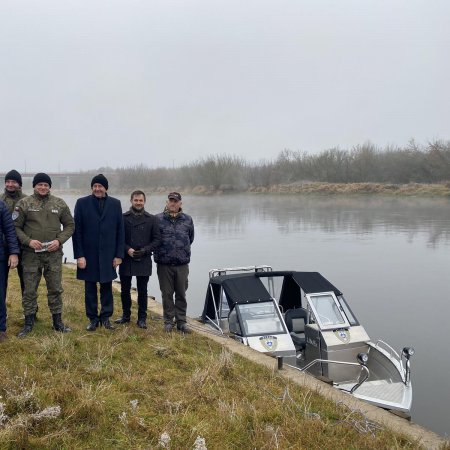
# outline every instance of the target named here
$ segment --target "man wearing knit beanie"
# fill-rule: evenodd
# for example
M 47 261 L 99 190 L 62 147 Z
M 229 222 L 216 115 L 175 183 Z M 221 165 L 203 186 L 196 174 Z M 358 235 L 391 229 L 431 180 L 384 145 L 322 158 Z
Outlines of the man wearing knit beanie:
M 4 193 L 0 195 L 0 199 L 6 204 L 9 213 L 11 216 L 18 201 L 27 196 L 22 191 L 22 176 L 18 171 L 13 169 L 8 172 L 5 176 L 5 184 Z M 20 254 L 19 257 L 19 263 L 17 268 L 22 294 L 24 289 L 23 278 L 23 268 L 20 262 Z M 5 294 L 6 296 L 8 281 L 8 277 L 10 266 L 6 263 L 4 284 Z M 8 259 L 6 257 L 5 262 L 7 263 Z
M 121 204 L 119 200 L 107 195 L 108 186 L 108 180 L 102 173 L 93 177 L 91 184 L 92 194 L 78 199 L 75 206 L 75 232 L 72 239 L 74 252 L 74 256 L 77 261 L 77 278 L 85 281 L 85 300 L 86 314 L 90 322 L 87 327 L 87 331 L 94 331 L 100 325 L 109 330 L 114 329 L 110 321 L 113 311 L 113 305 L 112 282 L 117 276 L 116 268 L 120 265 L 124 256 L 125 246 L 124 227 Z M 98 305 L 97 282 L 100 286 L 100 311 L 98 311 Z
M 22 187 L 22 179 L 21 175 L 17 170 L 13 169 L 12 168 L 5 176 L 5 183 L 9 180 L 17 181 L 16 182 L 20 185 L 18 186 Z
M 45 184 L 45 183 L 49 185 L 49 189 L 50 187 L 51 189 L 52 183 L 50 176 L 45 173 L 38 173 L 34 176 L 32 185 L 34 189 L 38 184 Z
M 97 174 L 99 175 L 94 176 L 91 182 L 91 189 L 93 188 L 94 184 L 98 184 L 102 185 L 105 189 L 107 192 L 109 185 L 107 178 L 102 174 Z
M 22 248 L 22 263 L 24 270 L 24 291 L 22 302 L 25 318 L 24 326 L 18 337 L 24 337 L 32 331 L 37 310 L 38 288 L 43 273 L 46 282 L 47 290 L 48 305 L 52 314 L 54 330 L 63 333 L 71 331 L 62 321 L 62 255 L 63 257 L 62 246 L 72 235 L 74 230 L 74 221 L 69 208 L 63 199 L 54 196 L 50 194 L 51 178 L 45 173 L 37 173 L 33 179 L 34 193 L 18 202 L 13 213 L 15 229 Z

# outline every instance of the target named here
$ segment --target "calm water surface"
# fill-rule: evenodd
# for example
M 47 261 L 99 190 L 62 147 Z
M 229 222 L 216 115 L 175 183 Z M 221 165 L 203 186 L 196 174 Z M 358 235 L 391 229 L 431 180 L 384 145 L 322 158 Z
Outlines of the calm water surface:
M 450 390 L 448 380 L 450 369 L 448 328 L 450 315 L 449 287 L 450 247 L 450 199 L 422 199 L 366 197 L 320 197 L 239 195 L 214 197 L 186 196 L 183 201 L 185 211 L 194 217 L 196 235 L 192 250 L 188 296 L 188 315 L 197 317 L 201 313 L 208 280 L 208 271 L 212 268 L 265 264 L 271 265 L 276 270 L 319 271 L 342 291 L 353 310 L 373 340 L 381 338 L 400 351 L 403 346 L 412 345 L 417 351 L 412 360 L 412 380 L 414 387 L 413 420 L 442 435 L 450 436 Z M 153 196 L 148 199 L 147 210 L 152 213 L 161 211 L 165 202 L 164 196 Z M 160 298 L 157 278 L 152 276 L 149 287 L 150 294 Z M 64 195 L 72 209 L 77 198 Z M 124 210 L 128 208 L 129 198 L 120 196 Z M 71 258 L 71 247 L 66 245 L 65 252 Z

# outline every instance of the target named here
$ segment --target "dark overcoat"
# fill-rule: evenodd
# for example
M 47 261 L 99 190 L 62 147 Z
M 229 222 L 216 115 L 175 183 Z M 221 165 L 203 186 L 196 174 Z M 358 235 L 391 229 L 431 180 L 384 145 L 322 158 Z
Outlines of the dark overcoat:
M 143 214 L 136 215 L 131 211 L 127 211 L 123 216 L 125 231 L 125 254 L 123 262 L 119 269 L 120 276 L 150 276 L 152 273 L 152 262 L 151 255 L 159 246 L 161 242 L 161 238 L 159 226 L 159 220 L 154 216 L 144 211 Z M 128 255 L 128 250 L 131 248 L 143 251 L 143 256 L 136 260 Z
M 85 257 L 86 261 L 86 269 L 77 268 L 77 279 L 103 283 L 109 282 L 117 278 L 116 269 L 113 268 L 113 261 L 115 257 L 124 259 L 124 229 L 121 204 L 119 200 L 109 196 L 105 197 L 102 212 L 100 212 L 98 199 L 94 195 L 90 195 L 77 200 L 74 211 L 75 229 L 72 239 L 75 258 Z

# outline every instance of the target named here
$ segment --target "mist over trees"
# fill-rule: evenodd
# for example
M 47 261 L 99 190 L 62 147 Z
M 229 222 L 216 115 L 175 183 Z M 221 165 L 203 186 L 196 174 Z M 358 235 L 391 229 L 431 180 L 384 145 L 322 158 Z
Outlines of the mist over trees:
M 142 164 L 119 168 L 105 167 L 80 172 L 76 178 L 71 178 L 70 189 L 84 190 L 89 186 L 93 175 L 100 173 L 106 174 L 112 187 L 122 190 L 133 190 L 139 187 L 155 191 L 175 188 L 193 190 L 199 193 L 215 191 L 230 192 L 237 192 L 249 190 L 264 191 L 275 186 L 289 186 L 303 189 L 312 183 L 326 183 L 343 185 L 353 183 L 374 183 L 390 188 L 411 183 L 430 184 L 444 183 L 450 186 L 450 141 L 435 141 L 421 146 L 412 139 L 406 147 L 387 146 L 383 149 L 369 142 L 356 146 L 349 150 L 333 148 L 315 154 L 285 149 L 273 160 L 263 160 L 256 162 L 249 162 L 241 156 L 222 154 L 214 154 L 177 167 L 166 167 L 152 168 Z M 59 187 L 64 189 L 64 181 L 59 181 Z M 25 184 L 30 184 L 32 180 L 27 180 Z
M 187 188 L 202 186 L 215 190 L 236 191 L 260 187 L 268 187 L 273 185 L 312 182 L 343 183 L 382 183 L 395 184 L 418 183 L 438 183 L 450 180 L 450 141 L 436 141 L 423 146 L 417 144 L 412 139 L 406 147 L 390 147 L 380 148 L 369 142 L 347 150 L 333 148 L 314 155 L 303 152 L 287 150 L 282 151 L 274 161 L 247 162 L 243 157 L 223 154 L 205 157 L 179 167 L 169 168 L 151 168 L 141 165 L 115 169 L 116 183 L 123 188 L 131 189 L 138 185 L 153 188 L 172 186 Z

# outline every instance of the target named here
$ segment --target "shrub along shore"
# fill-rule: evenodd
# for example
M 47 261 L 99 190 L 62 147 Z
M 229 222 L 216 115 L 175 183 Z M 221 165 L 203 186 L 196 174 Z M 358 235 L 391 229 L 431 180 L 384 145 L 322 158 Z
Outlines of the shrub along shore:
M 305 386 L 300 386 L 274 371 L 231 353 L 222 345 L 200 334 L 185 335 L 175 332 L 169 335 L 164 333 L 159 309 L 150 309 L 149 330 L 138 329 L 134 323 L 116 328 L 113 332 L 101 329 L 91 333 L 85 331 L 84 296 L 82 283 L 76 280 L 73 269 L 64 266 L 64 319 L 74 330 L 70 334 L 58 334 L 51 329 L 51 320 L 42 288 L 40 290 L 38 319 L 31 335 L 23 340 L 15 337 L 23 322 L 17 276 L 14 272 L 10 278 L 8 301 L 8 340 L 0 346 L 0 449 L 90 449 L 94 448 L 143 449 L 322 449 L 423 449 L 418 442 L 368 420 L 362 413 L 327 399 Z M 120 297 L 115 292 L 115 304 L 120 305 Z M 450 449 L 450 444 L 442 444 L 441 449 Z
M 374 183 L 333 183 L 311 182 L 298 182 L 300 183 L 279 184 L 268 187 L 251 187 L 243 190 L 230 186 L 221 186 L 217 189 L 212 186 L 198 185 L 193 187 L 177 185 L 159 187 L 135 185 L 127 189 L 112 185 L 110 190 L 112 194 L 119 194 L 128 195 L 133 190 L 139 188 L 150 194 L 158 194 L 165 195 L 169 192 L 175 191 L 192 195 L 228 195 L 251 194 L 259 195 L 263 194 L 278 195 L 309 195 L 328 196 L 332 195 L 341 196 L 366 195 L 373 195 L 407 197 L 450 197 L 450 182 L 435 184 L 424 184 L 416 183 L 400 184 Z M 53 189 L 54 193 L 63 195 L 68 193 L 82 195 L 86 195 L 89 184 L 83 189 Z

